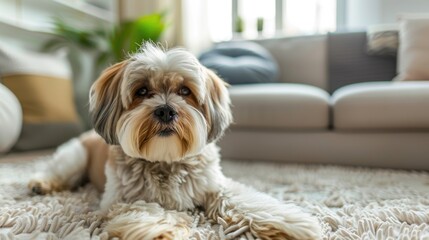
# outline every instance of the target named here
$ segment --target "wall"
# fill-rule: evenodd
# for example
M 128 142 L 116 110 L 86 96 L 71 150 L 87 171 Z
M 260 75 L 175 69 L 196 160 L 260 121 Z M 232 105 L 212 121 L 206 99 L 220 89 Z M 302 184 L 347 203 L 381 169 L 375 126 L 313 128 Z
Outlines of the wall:
M 425 13 L 429 15 L 429 0 L 381 0 L 383 6 L 381 10 L 381 17 L 380 22 L 396 22 L 399 14 L 406 13 Z
M 380 0 L 347 0 L 346 3 L 346 29 L 351 30 L 360 30 L 364 28 L 369 25 L 379 22 L 381 4 Z
M 395 23 L 399 15 L 403 13 L 429 13 L 429 0 L 346 0 L 346 28 L 352 30 L 365 30 L 367 26 L 376 24 L 389 23 Z

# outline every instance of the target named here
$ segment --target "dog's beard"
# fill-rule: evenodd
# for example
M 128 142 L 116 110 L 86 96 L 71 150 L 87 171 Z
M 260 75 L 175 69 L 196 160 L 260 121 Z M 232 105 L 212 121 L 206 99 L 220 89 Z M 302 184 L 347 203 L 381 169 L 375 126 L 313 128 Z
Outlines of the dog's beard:
M 170 124 L 165 124 L 161 123 L 153 117 L 153 110 L 160 105 L 160 97 L 148 100 L 127 113 L 123 114 L 118 122 L 117 135 L 121 146 L 123 150 L 129 157 L 140 158 L 150 161 L 159 161 L 170 162 L 177 161 L 186 157 L 197 154 L 201 151 L 206 144 L 207 138 L 207 124 L 203 114 L 183 100 L 176 98 L 172 99 L 176 101 L 169 101 L 168 104 L 174 107 L 178 112 L 178 117 Z

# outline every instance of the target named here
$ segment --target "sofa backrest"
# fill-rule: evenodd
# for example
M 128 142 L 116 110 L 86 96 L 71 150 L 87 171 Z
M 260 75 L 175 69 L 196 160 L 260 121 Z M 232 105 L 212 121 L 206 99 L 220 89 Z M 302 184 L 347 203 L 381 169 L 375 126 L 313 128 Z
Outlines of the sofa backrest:
M 392 56 L 375 56 L 367 53 L 367 36 L 365 32 L 351 32 L 347 33 L 329 33 L 327 36 L 327 54 L 328 58 L 327 62 L 328 70 L 328 91 L 332 93 L 339 88 L 353 83 L 379 81 L 391 81 L 396 75 L 396 57 Z
M 303 83 L 319 87 L 326 90 L 328 89 L 327 78 L 327 39 L 326 35 L 316 35 L 312 36 L 289 37 L 258 40 L 256 41 L 269 50 L 278 63 L 280 72 L 280 81 L 290 83 Z
M 396 76 L 396 58 L 389 56 L 385 57 L 368 55 L 366 50 L 367 40 L 365 32 L 350 32 L 346 33 L 330 33 L 326 35 L 320 35 L 266 39 L 256 41 L 269 50 L 278 63 L 280 72 L 280 82 L 309 84 L 323 89 L 331 93 L 340 87 L 354 83 L 374 81 L 390 81 Z

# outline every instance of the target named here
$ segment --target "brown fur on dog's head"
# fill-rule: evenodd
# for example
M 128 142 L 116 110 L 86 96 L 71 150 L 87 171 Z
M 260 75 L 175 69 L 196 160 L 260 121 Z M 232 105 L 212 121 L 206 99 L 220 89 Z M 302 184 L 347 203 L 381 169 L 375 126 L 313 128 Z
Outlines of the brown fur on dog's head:
M 165 51 L 151 44 L 146 44 L 139 53 L 135 54 L 129 59 L 114 65 L 105 70 L 91 88 L 90 97 L 90 108 L 93 118 L 93 124 L 96 131 L 110 144 L 120 145 L 126 154 L 132 157 L 142 158 L 152 161 L 175 161 L 187 156 L 199 153 L 205 145 L 218 139 L 231 122 L 230 101 L 226 85 L 216 74 L 202 66 L 192 54 L 181 49 L 174 49 Z

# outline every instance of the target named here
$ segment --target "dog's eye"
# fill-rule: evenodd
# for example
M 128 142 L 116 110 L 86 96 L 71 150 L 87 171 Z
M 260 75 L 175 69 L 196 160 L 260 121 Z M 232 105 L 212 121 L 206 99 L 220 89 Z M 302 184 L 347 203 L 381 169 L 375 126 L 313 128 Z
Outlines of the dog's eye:
M 136 93 L 137 96 L 143 97 L 147 96 L 148 92 L 148 89 L 145 87 L 143 87 L 139 89 L 138 90 Z
M 187 87 L 182 87 L 181 89 L 180 87 L 179 94 L 179 95 L 186 96 L 190 95 L 191 94 L 191 90 Z

